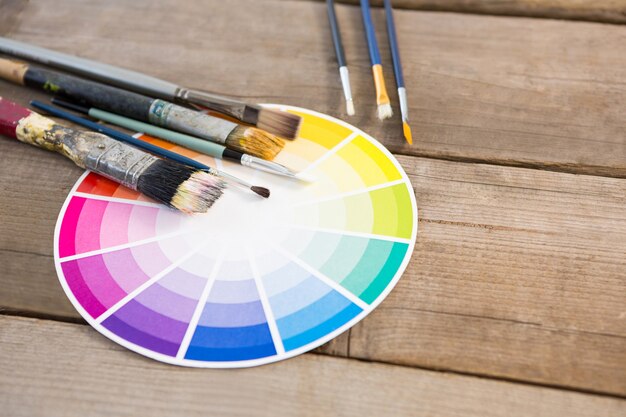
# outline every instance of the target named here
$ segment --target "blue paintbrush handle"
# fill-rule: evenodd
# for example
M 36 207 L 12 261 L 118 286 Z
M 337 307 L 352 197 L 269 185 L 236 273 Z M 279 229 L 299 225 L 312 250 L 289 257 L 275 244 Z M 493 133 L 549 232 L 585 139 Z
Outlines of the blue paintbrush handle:
M 211 168 L 190 158 L 184 156 L 167 150 L 160 147 L 138 139 L 116 130 L 91 121 L 75 115 L 55 107 L 36 101 L 31 101 L 30 105 L 51 115 L 70 121 L 79 125 L 106 135 L 112 138 L 129 144 L 146 151 L 165 158 L 202 170 L 212 171 Z
M 371 63 L 373 65 L 381 64 L 381 60 L 375 34 L 375 31 L 371 16 L 369 0 L 360 0 L 361 8 L 365 30 L 369 51 Z
M 404 87 L 404 82 L 402 68 L 399 51 L 397 38 L 394 19 L 392 12 L 391 0 L 384 0 L 384 5 L 386 14 L 386 18 L 388 35 L 392 57 L 394 72 L 398 89 L 399 88 Z

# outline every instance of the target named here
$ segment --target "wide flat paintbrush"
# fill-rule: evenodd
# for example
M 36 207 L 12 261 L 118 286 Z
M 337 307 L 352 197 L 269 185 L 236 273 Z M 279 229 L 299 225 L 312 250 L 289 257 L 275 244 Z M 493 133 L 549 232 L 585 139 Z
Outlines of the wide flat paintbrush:
M 299 178 L 297 173 L 282 165 L 272 161 L 268 161 L 237 151 L 229 149 L 220 144 L 199 139 L 195 137 L 163 128 L 115 114 L 96 108 L 83 106 L 56 98 L 52 98 L 52 103 L 89 116 L 98 120 L 113 124 L 133 131 L 140 132 L 171 142 L 195 151 L 221 159 L 225 159 L 234 161 L 242 165 L 268 172 L 293 178 Z
M 172 161 L 160 158 L 99 133 L 81 131 L 65 127 L 56 122 L 0 97 L 0 134 L 15 138 L 22 142 L 62 154 L 81 167 L 92 171 L 140 192 L 156 201 L 186 213 L 204 213 L 222 195 L 225 184 L 221 178 L 201 170 Z
M 37 88 L 69 98 L 76 102 L 105 110 L 135 119 L 186 133 L 222 144 L 229 148 L 265 159 L 272 160 L 285 145 L 282 139 L 256 128 L 237 124 L 171 103 L 93 81 L 6 59 L 0 59 L 0 77 L 15 83 Z
M 158 146 L 141 140 L 111 128 L 74 115 L 59 108 L 55 107 L 36 101 L 31 101 L 30 105 L 53 116 L 65 119 L 79 125 L 106 135 L 144 150 L 161 157 L 166 158 L 197 169 L 202 170 L 221 177 L 230 182 L 248 189 L 265 198 L 270 197 L 270 190 L 264 187 L 255 186 L 223 171 L 217 170 L 183 155 L 168 150 Z
M 162 99 L 204 107 L 224 114 L 263 130 L 288 139 L 296 139 L 302 121 L 302 117 L 286 112 L 263 108 L 258 105 L 246 103 L 196 89 L 188 88 L 137 72 L 90 60 L 69 55 L 6 38 L 0 37 L 0 52 L 52 66 L 126 89 Z

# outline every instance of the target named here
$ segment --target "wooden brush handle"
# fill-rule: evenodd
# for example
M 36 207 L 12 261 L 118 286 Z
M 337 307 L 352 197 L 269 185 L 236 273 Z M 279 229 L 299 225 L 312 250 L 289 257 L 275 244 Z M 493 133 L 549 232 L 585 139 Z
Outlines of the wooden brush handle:
M 24 63 L 16 61 L 0 58 L 0 78 L 4 79 L 11 82 L 18 84 L 24 84 L 24 75 L 28 69 L 28 65 Z

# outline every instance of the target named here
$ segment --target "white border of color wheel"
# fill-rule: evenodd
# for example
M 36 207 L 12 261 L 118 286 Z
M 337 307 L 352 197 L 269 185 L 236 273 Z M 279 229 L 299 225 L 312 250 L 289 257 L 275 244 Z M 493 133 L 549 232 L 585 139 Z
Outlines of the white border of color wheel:
M 309 351 L 318 347 L 338 336 L 352 327 L 374 310 L 387 296 L 395 286 L 406 269 L 412 256 L 416 240 L 418 224 L 418 214 L 415 197 L 411 183 L 403 168 L 392 154 L 378 141 L 361 130 L 345 122 L 330 116 L 315 111 L 293 106 L 270 104 L 263 104 L 263 106 L 305 113 L 336 123 L 369 140 L 389 158 L 401 174 L 404 184 L 410 189 L 409 193 L 411 202 L 414 221 L 411 236 L 406 254 L 395 275 L 381 294 L 365 309 L 351 320 L 336 330 L 315 341 L 296 349 L 266 357 L 251 360 L 218 362 L 200 361 L 173 357 L 152 351 L 132 343 L 116 335 L 97 322 L 84 309 L 77 300 L 67 284 L 62 269 L 59 254 L 59 239 L 61 225 L 67 208 L 77 189 L 89 172 L 88 170 L 78 179 L 68 195 L 60 211 L 56 224 L 54 234 L 54 261 L 59 280 L 67 296 L 75 308 L 88 323 L 100 333 L 124 347 L 142 355 L 163 362 L 180 366 L 206 368 L 241 368 L 257 366 L 272 363 L 293 357 Z M 327 152 L 333 152 L 332 148 Z

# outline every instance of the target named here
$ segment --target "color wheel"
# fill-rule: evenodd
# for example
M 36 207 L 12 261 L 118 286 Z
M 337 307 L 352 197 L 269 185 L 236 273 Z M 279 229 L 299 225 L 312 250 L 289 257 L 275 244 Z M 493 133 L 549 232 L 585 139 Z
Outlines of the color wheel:
M 291 357 L 317 347 L 356 324 L 378 305 L 397 282 L 411 257 L 417 232 L 417 211 L 412 186 L 398 162 L 380 143 L 361 131 L 337 119 L 305 109 L 278 106 L 305 118 L 299 139 L 289 142 L 275 160 L 315 178 L 313 183 L 303 183 L 204 156 L 156 139 L 138 135 L 143 139 L 194 158 L 271 189 L 271 197 L 266 200 L 253 194 L 230 188 L 205 215 L 186 217 L 93 173 L 85 173 L 71 191 L 59 215 L 55 233 L 55 261 L 61 284 L 75 307 L 90 324 L 107 337 L 136 352 L 167 363 L 199 367 L 243 367 L 259 365 Z

